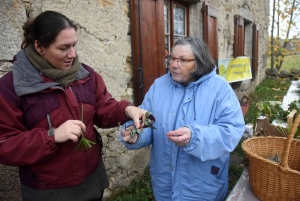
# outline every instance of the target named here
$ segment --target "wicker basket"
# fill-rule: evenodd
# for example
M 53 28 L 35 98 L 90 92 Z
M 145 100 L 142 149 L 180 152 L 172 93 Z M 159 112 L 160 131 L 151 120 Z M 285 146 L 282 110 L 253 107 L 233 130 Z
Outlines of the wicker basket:
M 300 113 L 296 118 L 288 135 L 287 138 L 270 136 L 266 137 L 255 137 L 245 140 L 242 144 L 242 148 L 249 160 L 249 178 L 253 193 L 256 197 L 262 201 L 289 201 L 300 200 L 300 141 L 293 139 L 300 121 Z M 280 163 L 274 162 L 266 158 L 275 156 L 276 152 L 278 153 L 280 158 L 282 159 Z

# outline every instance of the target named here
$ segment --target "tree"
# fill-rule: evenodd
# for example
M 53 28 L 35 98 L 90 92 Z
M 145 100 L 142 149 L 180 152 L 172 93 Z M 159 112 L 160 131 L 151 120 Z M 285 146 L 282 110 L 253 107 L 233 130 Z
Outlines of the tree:
M 297 26 L 300 26 L 300 0 L 273 0 L 273 4 L 271 20 L 271 35 L 269 38 L 269 49 L 267 53 L 271 59 L 271 69 L 275 66 L 278 71 L 280 71 L 282 64 L 284 60 L 286 55 L 293 55 L 300 52 L 300 32 Z

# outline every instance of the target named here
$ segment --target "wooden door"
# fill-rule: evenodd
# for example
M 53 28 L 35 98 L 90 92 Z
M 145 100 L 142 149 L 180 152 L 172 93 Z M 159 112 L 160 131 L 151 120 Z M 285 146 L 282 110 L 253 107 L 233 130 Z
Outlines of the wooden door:
M 218 32 L 217 27 L 218 29 L 217 19 L 218 15 L 218 11 L 212 4 L 207 1 L 204 1 L 203 4 L 203 10 L 202 8 L 203 16 L 203 39 L 210 51 L 211 55 L 214 60 L 216 65 L 218 65 Z
M 130 0 L 131 28 L 132 48 L 133 70 L 133 84 L 134 89 L 135 105 L 140 105 L 143 99 L 145 94 L 149 89 L 154 80 L 166 72 L 164 65 L 164 0 Z

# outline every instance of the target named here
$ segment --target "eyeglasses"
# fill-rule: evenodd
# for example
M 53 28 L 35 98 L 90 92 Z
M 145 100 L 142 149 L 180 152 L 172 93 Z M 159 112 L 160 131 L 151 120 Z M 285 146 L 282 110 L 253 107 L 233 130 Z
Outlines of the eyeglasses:
M 172 57 L 170 54 L 167 59 L 170 64 L 174 63 L 177 58 L 177 62 L 179 66 L 180 65 L 181 67 L 181 65 L 185 65 L 189 62 L 196 60 L 194 59 L 187 59 Z

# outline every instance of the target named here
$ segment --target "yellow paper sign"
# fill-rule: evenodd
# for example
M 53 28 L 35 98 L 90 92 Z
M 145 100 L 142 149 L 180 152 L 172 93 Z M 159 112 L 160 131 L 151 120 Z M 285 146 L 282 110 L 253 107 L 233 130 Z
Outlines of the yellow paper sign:
M 229 83 L 231 82 L 244 81 L 242 80 L 252 79 L 252 75 L 250 62 L 250 58 L 248 57 L 240 57 L 236 58 L 220 59 L 218 61 L 219 74 L 225 78 Z

